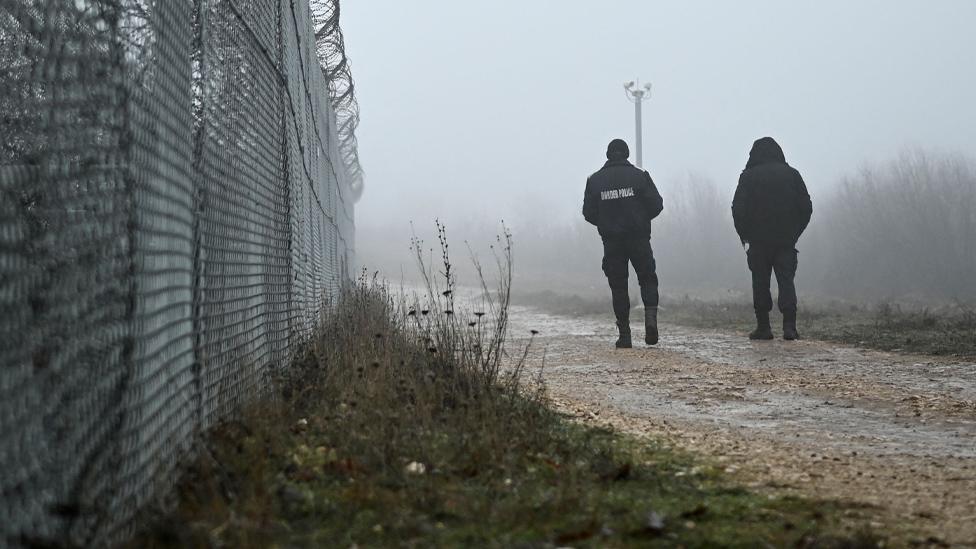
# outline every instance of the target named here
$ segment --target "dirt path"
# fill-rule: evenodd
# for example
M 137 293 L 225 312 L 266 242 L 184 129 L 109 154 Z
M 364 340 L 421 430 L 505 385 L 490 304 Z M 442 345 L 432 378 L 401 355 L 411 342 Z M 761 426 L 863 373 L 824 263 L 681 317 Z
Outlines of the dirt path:
M 544 376 L 555 404 L 569 413 L 635 433 L 665 435 L 677 445 L 713 456 L 732 474 L 754 488 L 777 494 L 795 494 L 858 503 L 864 511 L 851 519 L 871 522 L 883 530 L 898 532 L 910 525 L 928 532 L 933 542 L 976 547 L 976 364 L 869 351 L 815 341 L 783 342 L 751 342 L 740 335 L 665 325 L 659 347 L 613 350 L 613 326 L 601 320 L 552 316 L 516 306 L 511 313 L 512 335 L 541 331 L 530 357 L 533 372 L 545 362 Z M 642 330 L 636 330 L 633 339 L 642 341 Z

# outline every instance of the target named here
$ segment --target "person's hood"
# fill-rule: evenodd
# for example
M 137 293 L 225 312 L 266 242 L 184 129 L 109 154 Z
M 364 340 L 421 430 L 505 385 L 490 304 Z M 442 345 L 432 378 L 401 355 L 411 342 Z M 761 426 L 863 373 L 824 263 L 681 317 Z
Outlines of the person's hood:
M 745 169 L 749 169 L 760 165 L 774 163 L 786 163 L 785 156 L 782 149 L 774 139 L 770 137 L 764 137 L 755 141 L 750 152 L 750 156 Z

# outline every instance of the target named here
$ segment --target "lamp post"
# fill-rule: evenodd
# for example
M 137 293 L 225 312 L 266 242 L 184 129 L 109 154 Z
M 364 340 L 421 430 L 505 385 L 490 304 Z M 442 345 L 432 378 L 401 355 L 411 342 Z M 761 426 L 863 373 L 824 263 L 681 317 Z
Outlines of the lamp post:
M 642 167 L 642 102 L 650 98 L 651 84 L 647 83 L 641 86 L 638 78 L 637 82 L 631 81 L 624 84 L 625 93 L 628 99 L 635 104 L 635 117 L 636 137 L 635 141 L 636 151 L 636 167 Z

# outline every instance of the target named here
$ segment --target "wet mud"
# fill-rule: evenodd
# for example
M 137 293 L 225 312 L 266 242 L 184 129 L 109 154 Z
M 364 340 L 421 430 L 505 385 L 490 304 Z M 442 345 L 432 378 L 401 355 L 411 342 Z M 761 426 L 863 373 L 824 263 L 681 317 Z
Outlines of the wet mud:
M 529 357 L 529 373 L 541 373 L 555 406 L 590 423 L 607 424 L 634 434 L 669 437 L 676 445 L 704 454 L 752 488 L 769 492 L 771 497 L 789 494 L 853 503 L 852 520 L 895 535 L 898 544 L 918 541 L 976 547 L 976 363 L 948 359 L 886 353 L 815 341 L 750 342 L 743 335 L 662 324 L 660 344 L 652 349 L 640 344 L 644 333 L 635 325 L 633 350 L 613 350 L 613 322 L 592 318 L 574 318 L 545 314 L 526 307 L 512 308 L 510 332 L 515 338 L 538 329 Z

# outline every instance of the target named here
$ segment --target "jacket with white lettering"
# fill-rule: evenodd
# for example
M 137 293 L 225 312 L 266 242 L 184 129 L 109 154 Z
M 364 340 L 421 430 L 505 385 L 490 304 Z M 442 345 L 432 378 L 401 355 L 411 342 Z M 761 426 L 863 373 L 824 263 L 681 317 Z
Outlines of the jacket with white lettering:
M 651 221 L 663 211 L 663 200 L 648 172 L 634 166 L 629 161 L 625 160 L 608 160 L 602 168 L 587 179 L 584 196 L 583 215 L 586 220 L 597 227 L 602 238 L 648 238 L 651 233 Z

